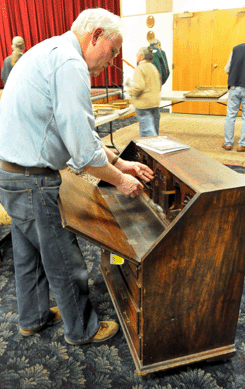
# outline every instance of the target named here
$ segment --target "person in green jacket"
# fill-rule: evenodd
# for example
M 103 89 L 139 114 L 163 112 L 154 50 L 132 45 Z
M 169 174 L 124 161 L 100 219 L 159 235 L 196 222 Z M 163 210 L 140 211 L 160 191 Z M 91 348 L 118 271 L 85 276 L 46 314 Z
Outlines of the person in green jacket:
M 152 39 L 154 40 L 149 41 L 149 43 L 153 50 L 153 54 L 154 58 L 153 58 L 152 62 L 157 68 L 159 72 L 161 77 L 161 81 L 162 85 L 166 82 L 168 78 L 170 73 L 168 65 L 167 58 L 165 53 L 161 48 L 161 42 L 157 39 Z

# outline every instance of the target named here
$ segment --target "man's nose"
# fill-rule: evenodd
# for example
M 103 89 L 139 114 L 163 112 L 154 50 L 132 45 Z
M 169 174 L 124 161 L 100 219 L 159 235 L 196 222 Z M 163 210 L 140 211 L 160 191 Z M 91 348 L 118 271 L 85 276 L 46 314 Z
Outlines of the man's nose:
M 113 64 L 113 58 L 111 58 L 110 62 L 109 60 L 109 65 L 112 66 Z

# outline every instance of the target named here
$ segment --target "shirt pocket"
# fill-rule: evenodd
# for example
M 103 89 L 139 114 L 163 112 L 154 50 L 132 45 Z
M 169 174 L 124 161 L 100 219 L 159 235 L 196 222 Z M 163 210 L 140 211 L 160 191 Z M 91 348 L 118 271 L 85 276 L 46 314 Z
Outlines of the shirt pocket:
M 24 190 L 20 190 L 12 191 L 0 188 L 0 201 L 8 215 L 12 218 L 21 223 L 23 223 L 35 219 L 33 208 L 32 193 L 32 189 Z

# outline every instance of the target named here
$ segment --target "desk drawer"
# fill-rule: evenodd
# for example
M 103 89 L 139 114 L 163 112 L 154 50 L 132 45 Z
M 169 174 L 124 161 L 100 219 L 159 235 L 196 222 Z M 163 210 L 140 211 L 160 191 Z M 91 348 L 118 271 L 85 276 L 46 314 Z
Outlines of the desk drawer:
M 128 288 L 134 299 L 139 309 L 141 305 L 141 284 L 135 279 L 135 275 L 132 270 L 132 266 L 135 266 L 129 264 L 126 260 L 124 264 L 120 266 L 119 270 L 121 271 L 123 275 Z
M 120 266 L 116 265 L 111 265 L 109 258 L 110 257 L 109 252 L 105 251 L 106 252 L 102 252 L 102 259 L 101 268 L 112 296 L 113 303 L 115 303 L 120 313 L 120 316 L 126 326 L 129 333 L 134 344 L 136 350 L 139 356 L 140 348 L 140 341 L 139 336 L 140 332 L 141 320 L 140 310 L 137 306 L 128 289 L 120 270 Z

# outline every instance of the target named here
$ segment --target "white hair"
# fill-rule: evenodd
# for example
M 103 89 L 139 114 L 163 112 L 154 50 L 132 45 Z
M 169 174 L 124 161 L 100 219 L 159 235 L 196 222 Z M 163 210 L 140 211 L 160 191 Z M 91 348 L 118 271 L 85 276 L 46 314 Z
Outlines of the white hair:
M 71 31 L 76 31 L 81 34 L 81 33 L 90 32 L 96 28 L 103 28 L 103 34 L 106 39 L 114 39 L 119 35 L 123 36 L 123 30 L 122 21 L 120 17 L 103 8 L 90 8 L 92 9 L 87 9 L 81 12 L 77 18 L 73 23 L 71 27 Z
M 154 57 L 152 53 L 152 49 L 149 45 L 149 47 L 141 47 L 139 50 L 137 55 L 142 56 L 140 55 L 144 56 L 144 59 L 148 61 L 152 61 Z
M 151 39 L 153 40 L 149 40 L 149 44 L 151 45 L 151 44 L 155 45 L 160 44 L 161 46 L 161 43 L 159 39 Z

